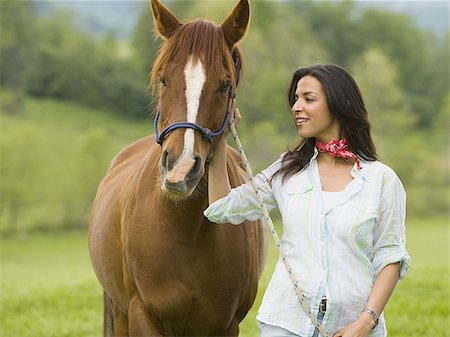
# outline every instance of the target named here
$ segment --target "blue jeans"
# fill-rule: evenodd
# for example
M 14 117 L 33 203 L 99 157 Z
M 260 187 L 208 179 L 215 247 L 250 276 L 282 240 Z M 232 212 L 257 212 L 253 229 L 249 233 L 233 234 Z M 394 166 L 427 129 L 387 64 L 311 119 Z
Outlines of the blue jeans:
M 306 336 L 301 336 L 294 333 L 288 330 L 282 328 L 278 326 L 267 324 L 262 322 L 258 322 L 260 334 L 260 337 L 308 337 Z M 317 317 L 317 318 L 320 323 L 322 323 L 324 315 L 324 313 L 320 312 L 319 313 Z M 319 337 L 320 334 L 318 329 L 316 328 L 312 337 Z
M 321 311 L 319 311 L 319 313 L 317 317 L 317 318 L 320 324 L 321 323 L 322 323 L 324 315 L 325 314 Z M 316 328 L 314 332 L 313 337 L 318 337 L 320 334 L 319 330 Z

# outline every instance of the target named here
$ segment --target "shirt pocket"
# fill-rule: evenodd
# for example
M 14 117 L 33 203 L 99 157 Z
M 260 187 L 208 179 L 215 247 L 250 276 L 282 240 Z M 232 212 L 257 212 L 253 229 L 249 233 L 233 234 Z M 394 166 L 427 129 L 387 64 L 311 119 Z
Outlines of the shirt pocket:
M 349 199 L 348 203 L 349 207 L 349 211 L 353 213 L 352 218 L 352 227 L 348 237 L 350 245 L 360 251 L 363 251 L 371 260 L 373 253 L 372 255 L 373 248 L 374 236 L 378 219 L 378 215 L 374 203 L 366 196 L 360 194 Z
M 301 184 L 289 184 L 285 189 L 285 203 L 283 211 L 283 216 L 288 218 L 289 216 L 297 214 L 305 214 L 309 212 L 313 206 L 313 199 L 312 186 L 309 182 L 305 182 Z

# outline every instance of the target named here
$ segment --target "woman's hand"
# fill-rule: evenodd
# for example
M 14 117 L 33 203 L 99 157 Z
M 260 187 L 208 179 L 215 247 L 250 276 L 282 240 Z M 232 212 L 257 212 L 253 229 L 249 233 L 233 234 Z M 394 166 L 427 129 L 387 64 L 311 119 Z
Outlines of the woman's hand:
M 362 313 L 360 317 L 344 328 L 338 331 L 333 337 L 367 337 L 373 328 L 375 323 L 372 317 L 366 313 Z
M 395 262 L 397 263 L 388 264 L 378 275 L 373 286 L 372 291 L 366 304 L 366 307 L 372 308 L 379 315 L 383 310 L 399 278 L 400 272 L 400 262 Z M 364 310 L 358 318 L 358 319 L 336 333 L 333 337 L 367 337 L 376 324 L 375 319 L 370 314 L 365 311 Z

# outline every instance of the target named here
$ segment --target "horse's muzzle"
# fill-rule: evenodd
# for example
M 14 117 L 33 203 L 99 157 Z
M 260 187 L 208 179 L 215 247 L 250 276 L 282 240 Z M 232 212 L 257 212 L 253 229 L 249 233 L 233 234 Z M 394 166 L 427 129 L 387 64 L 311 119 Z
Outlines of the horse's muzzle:
M 193 192 L 204 173 L 204 170 L 200 156 L 195 156 L 195 158 L 185 157 L 175 163 L 171 162 L 170 154 L 165 150 L 161 158 L 160 167 L 162 190 L 168 193 L 179 196 L 188 196 Z

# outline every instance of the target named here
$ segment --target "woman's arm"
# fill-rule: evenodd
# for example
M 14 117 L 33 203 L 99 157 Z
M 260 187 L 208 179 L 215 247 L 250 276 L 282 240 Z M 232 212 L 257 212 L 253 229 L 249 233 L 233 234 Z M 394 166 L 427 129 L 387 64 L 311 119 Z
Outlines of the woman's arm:
M 391 175 L 391 179 L 387 181 L 382 194 L 376 237 L 374 243 L 374 254 L 372 262 L 374 268 L 378 273 L 376 278 L 370 295 L 366 304 L 366 307 L 375 313 L 377 317 L 382 313 L 395 287 L 398 280 L 406 274 L 409 264 L 409 257 L 406 252 L 405 243 L 405 224 L 406 194 L 400 180 L 396 175 Z M 368 312 L 363 311 L 358 319 L 337 333 L 335 336 L 350 337 L 366 337 L 375 325 L 375 320 Z
M 374 311 L 378 318 L 383 311 L 398 281 L 400 276 L 400 262 L 396 262 L 398 263 L 389 264 L 380 272 L 375 281 L 374 286 L 367 302 L 366 307 Z M 367 312 L 363 312 L 362 316 L 363 315 L 370 318 L 374 321 L 372 316 Z
M 383 311 L 400 277 L 400 262 L 391 264 L 384 267 L 377 277 L 366 305 L 366 307 L 375 312 L 378 317 Z M 334 336 L 337 337 L 364 337 L 368 336 L 370 332 L 376 325 L 375 320 L 368 312 L 363 311 L 357 320 L 356 320 L 346 327 L 337 332 Z

